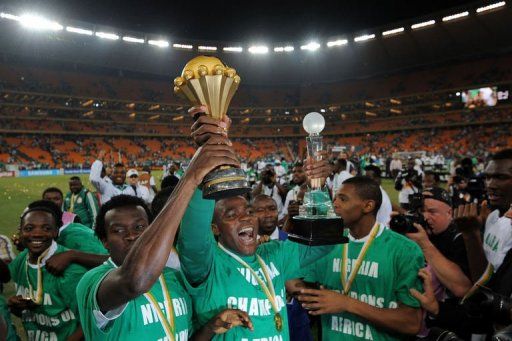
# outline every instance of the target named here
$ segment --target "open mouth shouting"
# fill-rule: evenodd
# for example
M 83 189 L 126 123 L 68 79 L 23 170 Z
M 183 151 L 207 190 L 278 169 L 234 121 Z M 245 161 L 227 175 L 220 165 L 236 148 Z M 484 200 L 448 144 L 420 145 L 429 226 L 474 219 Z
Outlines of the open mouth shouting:
M 254 227 L 250 226 L 245 226 L 247 227 L 242 227 L 238 232 L 238 238 L 241 244 L 247 246 L 253 245 L 256 241 L 256 235 L 254 229 Z

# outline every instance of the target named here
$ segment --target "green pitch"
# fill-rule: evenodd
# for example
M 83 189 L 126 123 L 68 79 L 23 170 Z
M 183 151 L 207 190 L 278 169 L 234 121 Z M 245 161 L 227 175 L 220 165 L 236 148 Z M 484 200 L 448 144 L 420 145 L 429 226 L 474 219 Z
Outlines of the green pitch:
M 2 218 L 0 225 L 0 233 L 11 237 L 16 231 L 18 227 L 20 214 L 29 203 L 35 200 L 41 199 L 42 191 L 49 187 L 56 187 L 62 190 L 64 194 L 69 191 L 68 183 L 70 176 L 68 175 L 60 176 L 45 176 L 18 178 L 0 178 L 0 215 Z M 393 182 L 390 180 L 383 180 L 383 186 L 392 200 L 393 204 L 397 203 L 398 194 L 393 187 Z M 88 174 L 80 175 L 83 185 L 94 191 L 88 180 Z M 158 185 L 160 183 L 161 171 L 155 171 L 153 174 Z

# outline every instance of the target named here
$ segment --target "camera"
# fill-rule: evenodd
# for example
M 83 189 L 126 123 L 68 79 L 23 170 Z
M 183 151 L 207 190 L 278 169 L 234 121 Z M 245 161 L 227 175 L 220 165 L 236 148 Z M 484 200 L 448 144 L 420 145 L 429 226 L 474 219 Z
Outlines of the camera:
M 497 293 L 486 287 L 481 286 L 477 292 L 466 300 L 463 305 L 469 316 L 486 318 L 490 318 L 492 322 L 501 325 L 507 325 L 512 323 L 511 317 L 512 303 L 512 298 Z
M 409 205 L 410 209 L 407 213 L 398 215 L 392 217 L 390 221 L 390 229 L 398 233 L 403 235 L 407 233 L 414 233 L 418 232 L 417 228 L 412 224 L 416 223 L 427 229 L 428 225 L 421 212 L 421 208 L 423 207 L 424 196 L 420 193 L 416 193 L 409 195 Z

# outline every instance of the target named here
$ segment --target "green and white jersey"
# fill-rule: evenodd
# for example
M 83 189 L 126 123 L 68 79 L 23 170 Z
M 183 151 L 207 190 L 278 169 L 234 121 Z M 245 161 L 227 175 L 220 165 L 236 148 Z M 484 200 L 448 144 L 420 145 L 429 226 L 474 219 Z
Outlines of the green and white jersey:
M 240 327 L 233 328 L 224 334 L 216 335 L 213 340 L 233 340 L 254 341 L 271 340 L 276 341 L 289 340 L 289 334 L 286 304 L 285 281 L 299 276 L 301 267 L 311 263 L 328 253 L 333 247 L 309 247 L 288 241 L 272 241 L 258 246 L 256 252 L 265 263 L 275 291 L 277 309 L 283 320 L 282 330 L 278 331 L 274 319 L 275 313 L 268 298 L 250 271 L 220 248 L 215 242 L 211 230 L 214 202 L 210 200 L 204 200 L 200 191 L 196 191 L 183 218 L 178 241 L 178 251 L 183 272 L 188 280 L 187 288 L 191 295 L 198 324 L 202 326 L 218 313 L 227 308 L 236 308 L 247 312 L 254 325 L 254 331 Z M 262 281 L 268 285 L 263 271 L 255 256 L 238 256 L 251 267 Z
M 405 305 L 416 308 L 420 307 L 419 302 L 409 294 L 409 288 L 415 288 L 422 293 L 422 285 L 418 275 L 419 270 L 424 266 L 424 258 L 418 245 L 405 237 L 387 229 L 381 223 L 377 236 L 368 250 L 352 285 L 349 291 L 351 297 L 378 308 L 397 308 L 399 303 Z M 322 334 L 323 340 L 400 340 L 401 336 L 373 326 L 362 318 L 348 313 L 322 315 Z M 311 282 L 318 282 L 328 289 L 342 292 L 341 275 L 343 245 L 338 245 L 328 255 L 305 269 L 304 280 Z M 347 276 L 349 276 L 364 243 L 368 237 L 356 240 L 349 235 L 347 270 Z
M 167 340 L 165 332 L 156 311 L 146 297 L 142 295 L 130 301 L 124 305 L 111 311 L 104 313 L 100 311 L 97 301 L 97 291 L 100 284 L 110 271 L 116 267 L 110 258 L 107 262 L 89 271 L 81 280 L 76 290 L 82 328 L 86 340 L 134 340 L 138 341 L 147 340 Z M 192 333 L 192 306 L 190 298 L 185 289 L 182 278 L 180 273 L 174 269 L 164 268 L 163 275 L 170 294 L 174 313 L 175 329 L 175 341 L 182 341 L 188 340 Z M 169 316 L 164 304 L 165 298 L 158 280 L 150 290 L 165 315 Z
M 108 251 L 104 247 L 100 240 L 98 239 L 93 230 L 79 223 L 71 223 L 61 227 L 59 231 L 59 235 L 57 239 L 57 242 L 67 248 L 93 254 L 108 254 Z
M 43 258 L 41 264 L 42 268 L 43 298 L 42 304 L 33 309 L 23 311 L 21 319 L 30 341 L 35 340 L 66 340 L 77 328 L 79 324 L 78 311 L 75 290 L 78 283 L 87 270 L 79 265 L 71 264 L 61 276 L 54 276 L 47 271 L 44 265 L 46 260 L 53 255 L 69 250 L 53 241 L 47 256 Z M 24 250 L 9 265 L 9 269 L 16 288 L 16 294 L 25 297 L 29 297 L 29 280 L 33 290 L 32 296 L 36 297 L 37 283 L 37 266 L 29 263 L 28 267 L 28 275 L 26 269 L 26 260 L 28 256 L 28 250 Z
M 88 190 L 84 187 L 79 193 L 75 194 L 68 192 L 64 199 L 63 207 L 64 211 L 68 211 L 75 214 L 79 216 L 82 224 L 92 229 L 99 209 L 99 206 L 95 195 Z
M 504 216 L 500 217 L 499 210 L 495 210 L 490 213 L 486 221 L 483 242 L 483 246 L 487 261 L 493 266 L 494 271 L 497 271 L 503 262 L 506 255 L 512 247 L 512 238 L 511 219 Z

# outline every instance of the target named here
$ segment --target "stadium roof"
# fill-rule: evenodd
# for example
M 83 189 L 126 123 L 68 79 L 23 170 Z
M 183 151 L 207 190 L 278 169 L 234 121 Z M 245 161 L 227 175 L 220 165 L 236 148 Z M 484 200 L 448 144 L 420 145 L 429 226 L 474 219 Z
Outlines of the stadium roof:
M 460 1 L 446 1 L 441 5 L 435 3 L 410 5 L 403 2 L 392 7 L 384 2 L 367 2 L 363 4 L 343 1 L 298 8 L 287 2 L 266 6 L 261 2 L 256 5 L 239 5 L 232 7 L 225 3 L 213 10 L 199 2 L 192 4 L 184 2 L 174 8 L 168 4 L 125 1 L 115 7 L 112 3 L 80 5 L 78 1 L 46 1 L 30 8 L 31 12 L 57 21 L 50 32 L 30 31 L 5 16 L 6 13 L 19 19 L 29 9 L 25 6 L 0 7 L 4 15 L 0 21 L 0 44 L 5 55 L 23 56 L 39 60 L 55 60 L 78 64 L 134 71 L 173 78 L 190 58 L 199 53 L 215 53 L 223 60 L 238 69 L 245 84 L 295 84 L 342 81 L 347 79 L 364 78 L 420 66 L 488 55 L 510 53 L 512 45 L 512 7 L 504 2 L 496 10 L 478 11 L 486 5 L 481 2 L 466 4 Z M 80 35 L 69 29 L 84 28 L 88 34 Z M 217 47 L 217 51 L 208 51 L 199 47 Z

